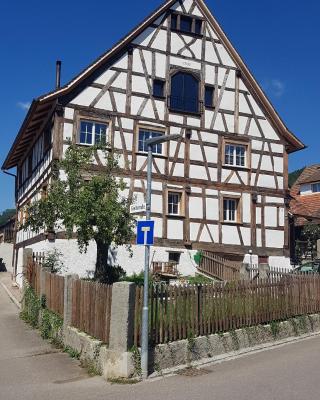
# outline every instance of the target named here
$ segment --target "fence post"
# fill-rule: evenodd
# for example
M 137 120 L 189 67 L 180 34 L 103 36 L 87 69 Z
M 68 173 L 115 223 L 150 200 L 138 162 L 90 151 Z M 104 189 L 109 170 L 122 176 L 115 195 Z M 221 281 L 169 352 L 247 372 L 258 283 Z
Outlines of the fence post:
M 30 262 L 32 262 L 33 258 L 33 253 L 32 248 L 24 248 L 23 251 L 23 263 L 22 274 L 23 272 L 22 281 L 22 285 L 24 288 L 25 284 L 25 276 L 26 270 Z
M 320 259 L 320 239 L 318 239 L 317 242 L 317 258 Z
M 127 378 L 133 375 L 135 369 L 133 357 L 133 353 L 129 351 L 133 347 L 134 341 L 135 291 L 136 287 L 134 283 L 125 282 L 120 282 L 113 284 L 110 324 L 110 328 L 109 347 L 103 370 L 104 374 L 107 379 L 114 378 Z
M 72 285 L 73 281 L 79 279 L 79 276 L 75 274 L 71 275 L 68 275 L 64 277 L 64 307 L 63 324 L 63 328 L 65 329 L 69 326 L 71 326 L 72 318 Z

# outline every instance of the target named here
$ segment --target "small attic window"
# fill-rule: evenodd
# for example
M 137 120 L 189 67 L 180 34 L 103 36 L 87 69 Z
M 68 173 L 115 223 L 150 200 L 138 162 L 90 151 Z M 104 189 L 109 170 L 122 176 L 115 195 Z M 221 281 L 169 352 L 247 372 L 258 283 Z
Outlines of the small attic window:
M 164 91 L 165 81 L 163 80 L 158 79 L 154 79 L 153 84 L 153 96 L 157 98 L 164 98 Z
M 179 31 L 183 33 L 191 34 L 196 35 L 202 35 L 202 30 L 203 22 L 201 19 L 193 17 L 173 13 L 171 16 L 171 30 L 175 31 Z
M 314 193 L 319 193 L 320 191 L 320 182 L 316 183 L 315 183 L 311 185 L 312 191 Z

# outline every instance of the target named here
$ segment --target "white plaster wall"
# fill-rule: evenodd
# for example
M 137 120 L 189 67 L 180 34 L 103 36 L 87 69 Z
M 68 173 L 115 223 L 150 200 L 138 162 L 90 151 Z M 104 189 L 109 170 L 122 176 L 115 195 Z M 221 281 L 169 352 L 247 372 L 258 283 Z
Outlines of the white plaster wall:
M 82 254 L 79 252 L 76 240 L 65 240 L 61 239 L 51 243 L 45 241 L 35 244 L 31 247 L 34 252 L 47 252 L 56 249 L 63 253 L 62 259 L 66 267 L 63 273 L 65 275 L 73 273 L 79 275 L 79 277 L 86 277 L 92 274 L 95 270 L 96 254 L 96 247 L 94 242 L 90 242 L 87 253 Z M 134 273 L 138 273 L 143 270 L 144 262 L 144 246 L 132 245 L 133 256 L 131 258 L 125 246 L 121 246 L 115 250 L 112 250 L 110 254 L 110 263 L 121 266 L 126 272 L 128 276 Z M 181 252 L 180 263 L 178 267 L 180 275 L 190 275 L 194 276 L 196 272 L 196 265 L 193 259 L 196 251 L 166 247 L 156 247 L 151 247 L 151 255 L 150 262 L 155 261 L 168 262 L 168 251 Z M 22 267 L 23 249 L 21 248 L 18 253 L 18 268 L 17 273 L 22 272 Z M 17 282 L 21 287 L 22 283 L 22 279 L 21 274 L 17 276 Z
M 8 272 L 12 272 L 12 266 L 13 248 L 13 244 L 9 243 L 1 243 L 0 246 L 0 258 L 2 258 L 6 268 Z
M 269 259 L 269 266 L 273 268 L 288 269 L 292 269 L 292 264 L 291 266 L 290 258 L 282 256 L 270 256 Z
M 272 207 L 266 206 L 265 209 L 265 226 L 268 227 L 276 227 L 277 225 L 277 209 L 276 207 Z
M 267 228 L 265 232 L 266 236 L 266 247 L 275 248 L 283 248 L 284 244 L 284 231 L 279 231 L 268 229 Z

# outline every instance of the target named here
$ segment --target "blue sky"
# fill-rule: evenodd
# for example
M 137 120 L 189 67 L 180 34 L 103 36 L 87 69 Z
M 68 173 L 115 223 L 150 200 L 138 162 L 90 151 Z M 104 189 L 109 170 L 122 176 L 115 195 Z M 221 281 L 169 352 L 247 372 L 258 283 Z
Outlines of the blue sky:
M 62 83 L 64 84 L 127 33 L 148 14 L 161 4 L 161 0 L 119 1 L 115 2 L 109 1 L 57 0 L 50 2 L 31 0 L 1 1 L 0 48 L 1 59 L 0 68 L 1 93 L 0 102 L 1 117 L 0 134 L 1 139 L 0 154 L 1 165 L 14 139 L 27 111 L 28 106 L 33 98 L 53 89 L 55 77 L 55 59 L 62 59 Z M 208 5 L 234 45 L 266 92 L 280 115 L 290 129 L 310 147 L 289 157 L 289 169 L 293 170 L 309 164 L 320 162 L 319 151 L 319 130 L 318 119 L 319 111 L 320 76 L 318 69 L 320 58 L 319 44 L 320 30 L 319 18 L 320 12 L 320 2 L 316 0 L 304 2 L 285 0 L 207 0 Z M 14 206 L 14 179 L 0 173 L 0 210 Z

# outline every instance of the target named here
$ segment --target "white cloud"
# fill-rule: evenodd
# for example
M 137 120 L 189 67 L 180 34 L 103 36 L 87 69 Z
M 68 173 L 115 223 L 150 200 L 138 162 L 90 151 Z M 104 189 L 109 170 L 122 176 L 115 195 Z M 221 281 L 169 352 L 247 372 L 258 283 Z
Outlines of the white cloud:
M 18 107 L 25 111 L 29 110 L 31 103 L 29 102 L 21 102 L 20 100 L 17 104 Z
M 279 98 L 283 96 L 285 92 L 285 83 L 278 79 L 274 78 L 266 80 L 265 81 L 263 84 L 263 87 L 265 91 L 269 93 L 269 94 Z

